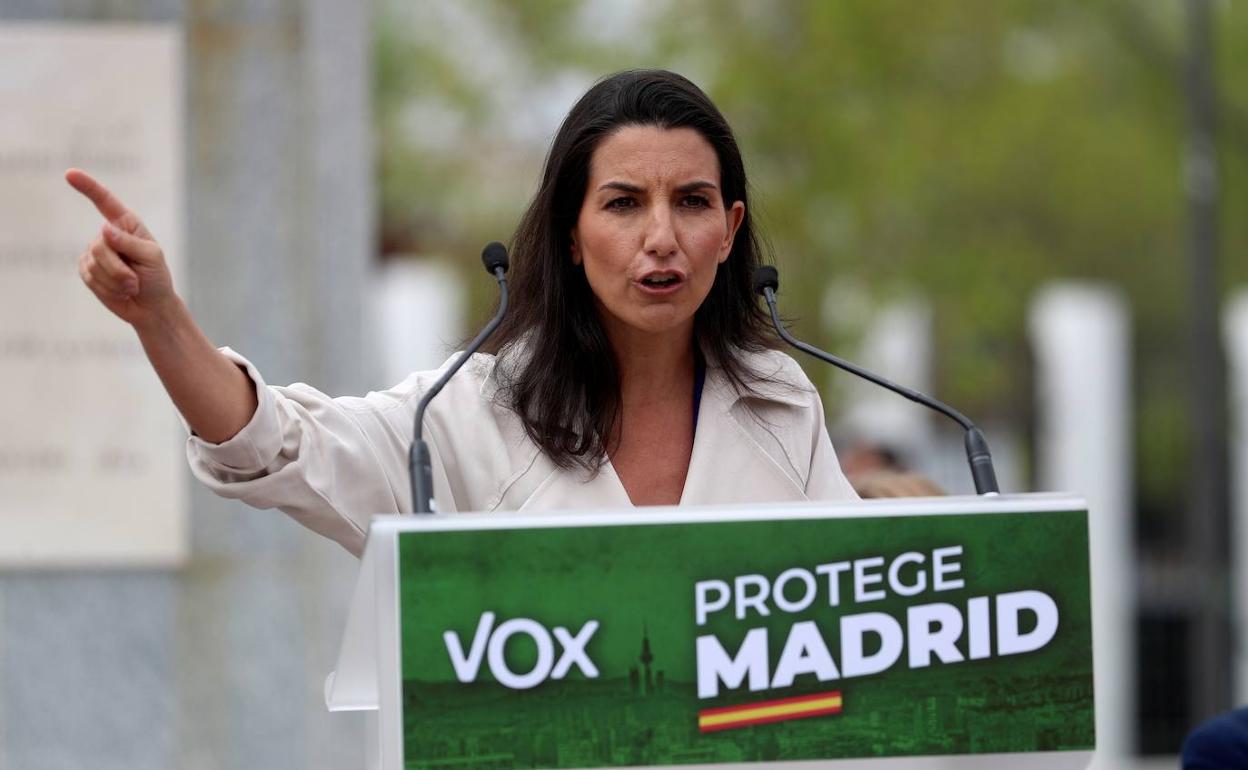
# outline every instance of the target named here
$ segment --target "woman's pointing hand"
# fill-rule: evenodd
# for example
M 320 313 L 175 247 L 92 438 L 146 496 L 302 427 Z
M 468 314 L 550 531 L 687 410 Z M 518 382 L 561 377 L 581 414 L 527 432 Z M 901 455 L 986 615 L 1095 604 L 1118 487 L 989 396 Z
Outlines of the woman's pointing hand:
M 253 382 L 238 365 L 217 349 L 198 326 L 174 290 L 162 249 L 138 217 L 104 186 L 80 169 L 69 169 L 64 176 L 69 184 L 91 201 L 107 221 L 79 259 L 79 271 L 85 284 L 109 310 L 134 327 L 152 366 L 191 429 L 207 442 L 220 443 L 235 435 L 254 415 L 258 402 Z
M 80 169 L 69 169 L 65 175 L 67 182 L 91 201 L 107 221 L 79 258 L 79 272 L 83 281 L 108 310 L 135 327 L 158 321 L 162 313 L 176 308 L 177 301 L 168 267 L 161 248 L 139 218 L 102 184 Z

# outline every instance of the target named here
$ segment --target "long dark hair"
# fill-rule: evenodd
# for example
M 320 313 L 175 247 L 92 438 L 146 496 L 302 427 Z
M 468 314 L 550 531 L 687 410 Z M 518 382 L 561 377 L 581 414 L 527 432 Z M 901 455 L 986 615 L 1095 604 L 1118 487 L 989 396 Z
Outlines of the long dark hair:
M 744 165 L 731 129 L 711 100 L 691 81 L 664 70 L 632 70 L 601 79 L 576 103 L 559 129 L 547 157 L 541 185 L 519 225 L 512 242 L 512 309 L 486 349 L 500 355 L 494 371 L 502 392 L 521 419 L 529 436 L 559 467 L 597 470 L 603 462 L 621 411 L 618 363 L 595 308 L 584 270 L 571 261 L 571 238 L 588 184 L 592 154 L 603 139 L 621 127 L 634 125 L 694 129 L 709 142 L 718 156 L 724 206 L 742 200 L 746 210 L 728 258 L 719 266 L 709 295 L 696 312 L 694 322 L 695 345 L 710 366 L 718 367 L 739 390 L 748 391 L 760 375 L 748 369 L 740 353 L 772 347 L 770 325 L 752 292 L 752 276 L 760 261 L 760 244 L 752 225 Z

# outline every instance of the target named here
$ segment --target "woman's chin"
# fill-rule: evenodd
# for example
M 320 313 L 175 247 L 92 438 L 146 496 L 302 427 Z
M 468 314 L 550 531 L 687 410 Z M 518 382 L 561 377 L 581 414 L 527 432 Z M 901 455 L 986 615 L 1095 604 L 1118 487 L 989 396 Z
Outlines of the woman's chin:
M 628 325 L 640 332 L 652 334 L 668 334 L 686 331 L 692 327 L 692 314 L 685 312 L 681 308 L 666 304 L 647 306 L 630 319 Z
M 613 313 L 600 305 L 599 310 L 609 334 L 621 332 L 628 334 L 652 335 L 657 336 L 686 333 L 692 328 L 693 314 L 675 303 L 654 303 L 641 307 L 633 307 L 622 313 Z

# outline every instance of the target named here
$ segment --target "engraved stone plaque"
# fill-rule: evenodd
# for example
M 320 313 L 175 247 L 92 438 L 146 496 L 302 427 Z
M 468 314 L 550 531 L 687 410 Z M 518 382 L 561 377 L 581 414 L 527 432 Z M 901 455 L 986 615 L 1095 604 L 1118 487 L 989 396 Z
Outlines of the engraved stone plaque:
M 180 563 L 187 553 L 187 510 L 181 430 L 174 411 L 130 327 L 102 307 L 78 277 L 77 259 L 104 221 L 90 203 L 66 184 L 62 173 L 74 165 L 96 176 L 138 213 L 163 246 L 179 288 L 183 292 L 182 45 L 180 30 L 173 25 L 59 24 L 0 24 L 0 215 L 0 567 L 165 566 Z

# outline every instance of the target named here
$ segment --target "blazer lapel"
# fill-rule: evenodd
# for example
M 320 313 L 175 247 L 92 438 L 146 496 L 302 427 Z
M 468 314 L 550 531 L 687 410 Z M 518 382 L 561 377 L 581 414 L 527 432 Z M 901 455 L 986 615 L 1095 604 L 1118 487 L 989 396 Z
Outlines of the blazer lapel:
M 689 469 L 681 499 L 681 505 L 691 505 L 805 501 L 804 485 L 759 443 L 755 435 L 758 426 L 745 424 L 755 419 L 745 401 L 718 368 L 708 368 Z M 765 391 L 759 395 L 789 401 L 782 394 Z
M 581 470 L 566 471 L 557 467 L 542 454 L 536 462 L 543 467 L 532 469 L 538 473 L 529 472 L 533 477 L 542 479 L 517 508 L 522 511 L 526 510 L 537 511 L 578 509 L 583 510 L 632 508 L 632 504 L 620 481 L 609 463 L 605 464 L 595 476 Z

